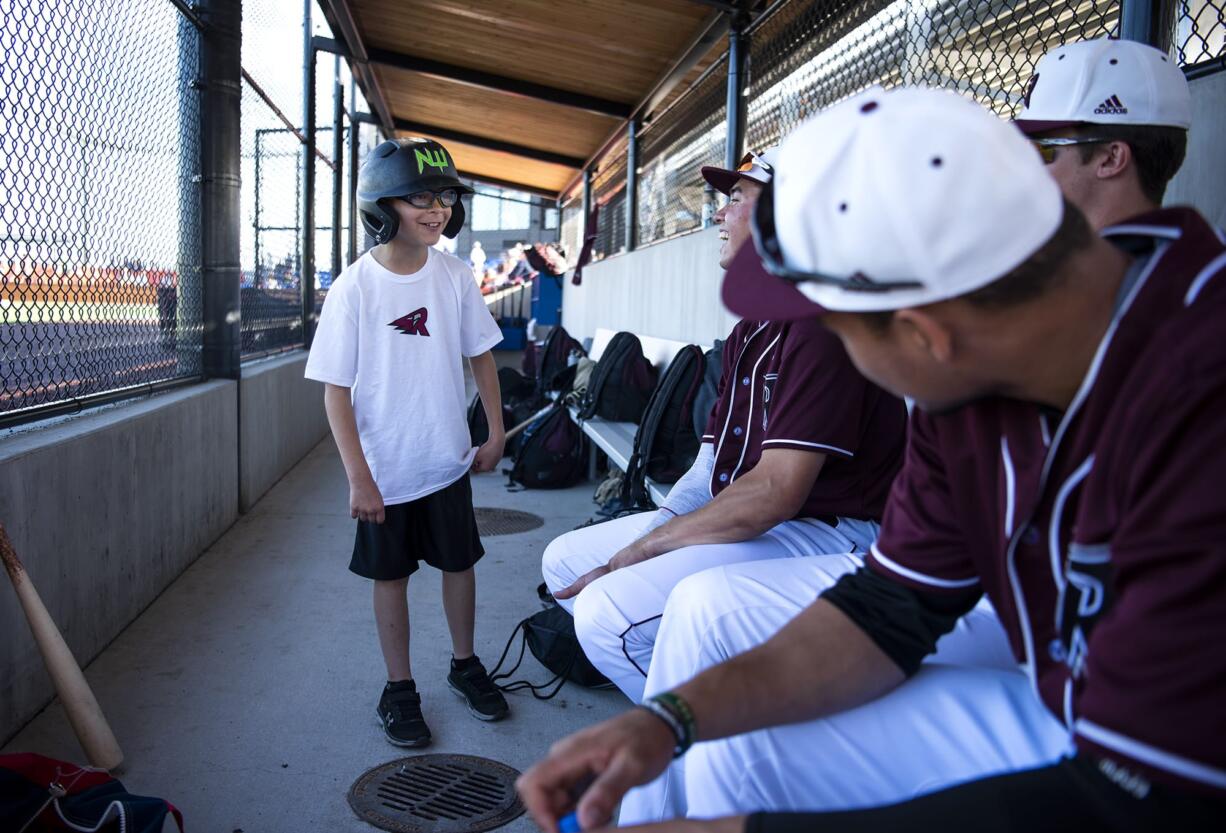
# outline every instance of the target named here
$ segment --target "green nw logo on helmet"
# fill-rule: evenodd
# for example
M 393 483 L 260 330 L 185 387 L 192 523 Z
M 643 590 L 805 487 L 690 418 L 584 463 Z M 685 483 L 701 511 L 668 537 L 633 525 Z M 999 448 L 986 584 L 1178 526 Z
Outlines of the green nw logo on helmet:
M 432 149 L 428 147 L 424 150 L 415 147 L 414 152 L 419 174 L 423 173 L 425 165 L 445 171 L 449 164 L 446 152 L 440 147 Z

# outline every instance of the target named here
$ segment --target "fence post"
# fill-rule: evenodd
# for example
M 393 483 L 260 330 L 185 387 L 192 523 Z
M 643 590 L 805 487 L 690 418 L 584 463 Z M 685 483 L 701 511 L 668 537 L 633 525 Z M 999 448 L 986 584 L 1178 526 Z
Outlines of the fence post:
M 312 44 L 312 10 L 313 0 L 303 0 L 303 122 L 306 142 L 302 150 L 302 225 L 300 286 L 301 294 L 303 339 L 304 347 L 309 348 L 313 337 L 313 325 L 315 310 L 315 160 L 316 142 L 315 62 L 316 54 Z
M 344 130 L 344 90 L 341 82 L 340 55 L 335 55 L 334 60 L 333 120 L 333 160 L 334 164 L 332 180 L 332 254 L 331 263 L 332 281 L 336 280 L 341 270 L 341 229 L 343 221 L 342 209 Z
M 1120 38 L 1148 44 L 1153 42 L 1153 30 L 1154 8 L 1152 0 L 1122 0 L 1121 4 L 1120 27 Z
M 348 145 L 349 185 L 348 199 L 350 223 L 348 233 L 348 264 L 357 260 L 358 230 L 361 224 L 357 209 L 356 191 L 357 187 L 359 136 L 359 123 L 356 118 L 356 81 L 351 77 L 350 85 L 349 106 L 350 112 Z
M 745 65 L 748 50 L 748 37 L 743 33 L 748 21 L 743 14 L 736 14 L 731 22 L 728 34 L 728 63 L 726 113 L 727 126 L 725 167 L 730 170 L 736 170 L 743 152 L 746 110 L 744 97 Z
M 590 167 L 583 170 L 582 191 L 582 218 L 581 222 L 582 234 L 579 242 L 581 251 L 589 237 L 595 234 L 597 230 L 588 228 L 592 205 L 592 172 Z
M 203 0 L 198 11 L 206 26 L 201 35 L 200 180 L 201 295 L 203 332 L 202 370 L 205 377 L 235 379 L 240 377 L 240 190 L 241 0 Z
M 626 233 L 625 248 L 628 253 L 636 248 L 638 205 L 637 195 L 638 121 L 635 117 L 628 122 L 627 167 L 627 174 L 625 204 L 626 217 L 625 228 Z

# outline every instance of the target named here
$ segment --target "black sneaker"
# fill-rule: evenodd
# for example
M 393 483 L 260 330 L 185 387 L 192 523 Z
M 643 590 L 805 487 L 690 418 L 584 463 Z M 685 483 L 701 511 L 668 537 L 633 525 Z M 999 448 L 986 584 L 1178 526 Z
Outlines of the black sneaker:
M 389 742 L 400 747 L 424 747 L 430 743 L 432 736 L 422 714 L 420 694 L 416 691 L 415 682 L 411 680 L 397 683 L 388 683 L 383 692 L 377 708 L 377 717 Z
M 459 662 L 453 659 L 448 677 L 448 684 L 452 691 L 464 699 L 471 714 L 481 720 L 488 721 L 500 720 L 509 714 L 509 707 L 503 695 L 490 679 L 486 670 L 477 657 L 473 657 Z

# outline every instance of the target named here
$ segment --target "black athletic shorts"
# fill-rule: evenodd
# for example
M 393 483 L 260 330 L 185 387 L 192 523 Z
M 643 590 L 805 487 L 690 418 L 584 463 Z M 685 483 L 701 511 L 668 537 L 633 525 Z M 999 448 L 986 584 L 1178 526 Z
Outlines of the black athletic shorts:
M 349 570 L 369 579 L 388 581 L 406 578 L 418 569 L 418 562 L 422 561 L 445 572 L 462 572 L 472 567 L 484 554 L 473 510 L 470 477 L 466 474 L 454 483 L 438 491 L 412 501 L 385 507 L 385 522 L 381 524 L 358 520 L 354 548 Z

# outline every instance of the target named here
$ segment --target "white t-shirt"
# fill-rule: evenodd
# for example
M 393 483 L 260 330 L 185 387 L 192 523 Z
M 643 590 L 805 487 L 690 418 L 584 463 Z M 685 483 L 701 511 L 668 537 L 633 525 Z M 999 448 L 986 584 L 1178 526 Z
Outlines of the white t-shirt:
M 467 425 L 462 357 L 481 355 L 502 340 L 501 333 L 463 261 L 430 248 L 425 266 L 413 275 L 400 275 L 383 268 L 369 251 L 342 272 L 326 296 L 305 371 L 306 378 L 351 388 L 357 428 L 365 458 L 386 505 L 402 503 L 427 495 L 455 482 L 468 471 L 475 453 Z

